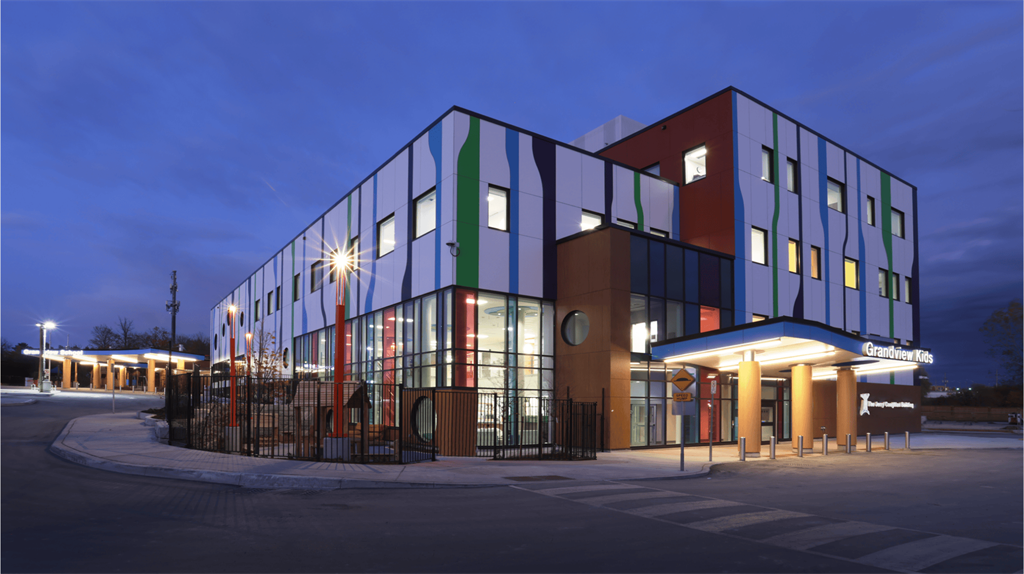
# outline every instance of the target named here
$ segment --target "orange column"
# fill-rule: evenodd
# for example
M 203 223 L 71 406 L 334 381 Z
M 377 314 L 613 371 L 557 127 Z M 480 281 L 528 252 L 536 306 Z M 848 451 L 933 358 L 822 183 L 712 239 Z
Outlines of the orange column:
M 846 435 L 849 434 L 851 438 L 851 446 L 856 448 L 857 440 L 857 411 L 856 388 L 856 378 L 853 371 L 849 368 L 842 368 L 837 372 L 836 394 L 837 445 L 846 446 Z
M 106 381 L 105 390 L 111 390 L 115 382 L 115 376 L 116 378 L 114 362 L 112 359 L 107 361 Z
M 91 387 L 95 389 L 100 388 L 101 372 L 99 362 L 93 364 L 92 369 L 92 382 Z
M 746 457 L 758 457 L 761 449 L 761 374 L 759 362 L 753 360 L 753 352 L 745 352 L 743 359 L 739 364 L 738 375 L 738 436 L 746 438 Z
M 792 367 L 792 449 L 797 450 L 799 443 L 799 436 L 804 436 L 804 451 L 812 451 L 814 438 L 813 417 L 813 399 L 811 365 L 797 365 Z
M 151 393 L 155 392 L 156 372 L 156 361 L 150 358 L 147 362 L 147 391 Z
M 71 388 L 72 366 L 72 362 L 70 358 L 64 358 L 63 362 L 62 371 L 62 388 L 67 389 Z

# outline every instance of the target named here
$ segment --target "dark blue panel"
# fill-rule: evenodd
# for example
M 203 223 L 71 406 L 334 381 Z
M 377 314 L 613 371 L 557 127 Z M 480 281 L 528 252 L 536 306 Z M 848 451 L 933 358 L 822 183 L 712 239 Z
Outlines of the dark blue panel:
M 642 237 L 631 235 L 630 250 L 630 260 L 631 292 L 645 294 L 649 294 L 648 269 L 648 241 Z
M 734 309 L 732 275 L 732 263 L 728 260 L 720 259 L 721 271 L 721 308 Z
M 697 251 L 685 250 L 685 269 L 684 273 L 685 291 L 685 302 L 696 303 L 699 301 L 699 260 Z
M 550 299 L 557 299 L 557 264 L 555 244 L 556 237 L 555 198 L 556 164 L 554 143 L 538 138 L 533 138 L 533 151 L 535 160 L 541 180 L 543 196 L 543 239 L 544 243 L 543 258 L 543 287 L 544 297 Z
M 687 336 L 700 333 L 700 306 L 695 304 L 686 304 L 685 313 L 685 321 L 686 325 L 685 334 Z
M 684 297 L 683 268 L 683 248 L 676 246 L 668 245 L 666 249 L 666 298 L 682 301 Z
M 650 292 L 651 296 L 661 297 L 665 297 L 665 244 L 657 241 L 649 241 L 649 262 Z
M 720 312 L 720 328 L 723 329 L 734 326 L 733 323 L 733 310 L 723 309 Z
M 701 305 L 715 307 L 721 307 L 721 283 L 719 257 L 703 253 L 699 255 L 700 275 L 700 290 L 699 301 Z

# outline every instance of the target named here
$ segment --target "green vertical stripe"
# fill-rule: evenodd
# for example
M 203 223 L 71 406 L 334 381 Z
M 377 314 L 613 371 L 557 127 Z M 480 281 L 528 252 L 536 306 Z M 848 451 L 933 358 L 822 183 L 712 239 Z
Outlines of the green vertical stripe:
M 645 230 L 644 218 L 644 214 L 642 206 L 640 176 L 639 172 L 634 172 L 634 196 L 637 213 L 637 229 L 641 231 Z
M 456 235 L 461 253 L 456 261 L 456 284 L 467 287 L 477 288 L 479 284 L 479 254 L 480 250 L 479 239 L 480 230 L 479 226 L 480 194 L 479 164 L 480 156 L 479 141 L 480 135 L 479 118 L 470 117 L 470 126 L 467 138 L 459 153 L 457 170 Z
M 779 317 L 779 277 L 778 254 L 778 224 L 780 216 L 779 156 L 778 131 L 778 123 L 777 114 L 773 113 L 773 164 L 774 199 L 775 205 L 772 226 L 772 254 L 773 276 L 773 317 Z
M 889 302 L 889 338 L 894 337 L 894 309 L 892 284 L 893 260 L 892 237 L 891 196 L 891 180 L 890 175 L 883 172 L 881 174 L 881 188 L 882 210 L 881 208 L 883 241 L 886 252 L 888 268 L 886 277 Z

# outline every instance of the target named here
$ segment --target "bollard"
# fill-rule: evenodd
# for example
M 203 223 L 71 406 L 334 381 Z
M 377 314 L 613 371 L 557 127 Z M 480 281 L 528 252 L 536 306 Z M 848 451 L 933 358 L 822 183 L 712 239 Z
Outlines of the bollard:
M 909 431 L 905 431 L 905 448 L 906 450 L 910 450 L 910 440 Z
M 851 454 L 851 434 L 848 433 L 846 436 L 846 454 Z
M 871 451 L 872 444 L 871 443 L 871 433 L 866 433 L 866 452 L 870 453 Z
M 889 434 L 887 431 L 884 434 L 884 450 L 888 451 L 890 449 Z
M 803 450 L 804 436 L 799 434 L 798 439 L 798 457 L 802 458 L 803 456 Z
M 740 445 L 739 443 L 740 449 L 740 453 L 739 460 L 741 461 L 745 461 L 746 452 L 745 449 L 745 437 L 740 437 Z
M 823 445 L 822 452 L 823 456 L 827 456 L 828 454 L 828 436 L 827 434 L 823 434 Z
M 774 460 L 776 457 L 776 437 L 771 435 L 770 442 L 770 459 Z

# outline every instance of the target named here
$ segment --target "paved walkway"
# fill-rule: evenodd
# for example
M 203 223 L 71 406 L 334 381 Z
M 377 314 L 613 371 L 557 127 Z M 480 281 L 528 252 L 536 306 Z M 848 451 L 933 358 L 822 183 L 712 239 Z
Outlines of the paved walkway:
M 706 474 L 714 464 L 738 461 L 737 448 L 734 444 L 714 448 L 712 463 L 708 461 L 709 452 L 707 446 L 685 448 L 685 473 L 679 470 L 680 453 L 678 448 L 600 453 L 596 461 L 498 461 L 482 458 L 442 457 L 437 461 L 405 465 L 372 465 L 268 459 L 206 452 L 165 445 L 157 441 L 153 427 L 140 419 L 137 412 L 80 417 L 71 421 L 49 448 L 53 453 L 68 460 L 92 467 L 120 473 L 237 485 L 254 488 L 291 488 L 295 489 L 477 487 L 508 485 L 547 479 L 604 480 L 633 480 L 693 477 Z M 1022 449 L 1021 435 L 1006 434 L 986 436 L 927 433 L 911 435 L 912 449 L 981 448 Z M 892 452 L 883 451 L 883 437 L 873 436 L 873 454 L 863 452 L 864 438 L 860 438 L 858 456 L 893 456 L 904 452 L 902 435 L 891 437 Z M 777 446 L 778 459 L 794 458 L 788 442 Z M 765 445 L 761 457 L 747 460 L 752 464 L 773 464 Z M 832 439 L 828 456 L 846 456 Z M 820 457 L 821 441 L 816 441 L 814 453 L 806 457 Z

